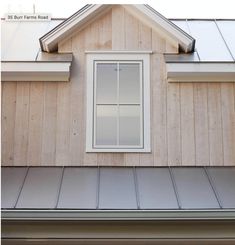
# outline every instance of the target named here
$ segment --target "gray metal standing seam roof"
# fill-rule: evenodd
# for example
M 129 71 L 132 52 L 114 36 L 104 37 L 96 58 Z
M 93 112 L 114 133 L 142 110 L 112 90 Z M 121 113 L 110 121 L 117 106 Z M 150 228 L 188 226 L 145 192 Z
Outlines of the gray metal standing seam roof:
M 195 53 L 190 54 L 170 55 L 166 55 L 166 61 L 179 62 L 185 61 L 194 62 L 204 62 L 208 61 L 217 62 L 235 62 L 235 20 L 189 20 L 185 19 L 183 20 L 173 20 L 171 21 L 183 30 L 196 39 Z M 2 61 L 39 61 L 44 60 L 40 49 L 39 38 L 61 23 L 63 20 L 52 20 L 49 22 L 10 22 L 2 20 L 1 22 L 2 30 L 1 41 L 2 57 Z
M 188 57 L 188 61 L 212 61 L 212 62 L 216 61 L 220 62 L 231 61 L 229 62 L 235 61 L 235 20 L 173 20 L 173 23 L 177 25 L 182 29 L 194 37 L 196 41 L 195 51 L 193 55 L 185 56 Z
M 38 57 L 40 51 L 40 47 L 39 38 L 46 33 L 62 22 L 62 20 L 56 20 L 41 22 L 40 21 L 36 22 L 11 22 L 3 20 L 1 22 L 1 33 L 2 31 L 1 40 L 1 61 L 40 61 L 40 57 Z
M 27 209 L 34 210 L 50 209 L 51 210 L 66 210 L 70 209 L 75 210 L 214 210 L 235 209 L 235 167 L 162 167 L 158 168 L 150 167 L 2 167 L 2 209 L 13 210 Z

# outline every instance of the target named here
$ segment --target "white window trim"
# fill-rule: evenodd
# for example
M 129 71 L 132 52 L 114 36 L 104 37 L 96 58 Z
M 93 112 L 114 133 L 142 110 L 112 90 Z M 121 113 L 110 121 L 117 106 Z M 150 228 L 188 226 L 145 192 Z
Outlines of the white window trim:
M 87 78 L 87 112 L 86 119 L 86 152 L 151 152 L 150 141 L 150 106 L 150 57 L 149 52 L 143 53 L 120 53 L 114 52 L 106 53 L 108 52 L 101 53 L 93 52 L 88 51 L 86 55 L 87 55 L 87 72 L 86 70 Z M 143 133 L 144 137 L 143 142 L 143 148 L 104 148 L 93 148 L 93 119 L 94 111 L 93 113 L 94 93 L 94 74 L 93 65 L 95 60 L 104 61 L 108 60 L 113 61 L 143 61 L 143 82 L 142 86 L 144 99 L 143 100 Z

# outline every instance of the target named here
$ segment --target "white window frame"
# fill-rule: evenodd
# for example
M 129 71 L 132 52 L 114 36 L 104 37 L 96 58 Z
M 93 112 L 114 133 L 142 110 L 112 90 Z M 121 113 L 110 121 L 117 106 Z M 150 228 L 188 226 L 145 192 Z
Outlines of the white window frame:
M 113 51 L 109 52 L 105 51 L 105 52 L 90 51 L 86 52 L 87 58 L 87 94 L 86 129 L 86 152 L 151 152 L 150 143 L 150 52 L 121 52 Z M 96 70 L 95 62 L 133 62 L 142 62 L 142 71 L 141 73 L 142 77 L 142 81 L 141 90 L 143 98 L 141 98 L 142 108 L 142 124 L 141 126 L 142 130 L 141 135 L 142 139 L 142 143 L 141 147 L 135 146 L 114 146 L 107 146 L 107 148 L 95 147 L 93 142 L 94 136 L 94 128 L 95 114 L 94 110 L 95 98 L 94 99 L 95 93 L 94 94 L 95 86 L 95 68 Z

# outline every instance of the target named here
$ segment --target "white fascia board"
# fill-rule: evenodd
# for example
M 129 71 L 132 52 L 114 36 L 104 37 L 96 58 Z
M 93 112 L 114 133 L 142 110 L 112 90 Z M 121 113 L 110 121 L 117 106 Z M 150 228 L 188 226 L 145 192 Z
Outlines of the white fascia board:
M 174 44 L 177 42 L 182 50 L 186 53 L 193 52 L 195 43 L 195 39 L 181 29 L 156 11 L 151 9 L 148 5 L 140 4 L 131 4 L 127 5 L 122 5 L 137 18 L 139 18 L 149 26 L 150 26 L 154 29 L 160 34 L 168 38 L 171 43 Z
M 1 79 L 3 81 L 69 81 L 70 75 L 70 70 L 71 62 L 2 62 L 1 67 L 2 68 Z
M 212 62 L 202 63 L 196 62 L 198 63 L 168 63 L 166 64 L 167 72 L 167 78 L 168 82 L 235 82 L 235 63 L 224 63 Z
M 43 51 L 50 52 L 54 51 L 56 50 L 58 46 L 58 42 L 64 39 L 70 35 L 76 30 L 82 26 L 85 26 L 85 24 L 88 24 L 91 19 L 96 18 L 98 17 L 101 12 L 109 7 L 111 7 L 111 5 L 103 4 L 94 4 L 90 5 L 82 11 L 76 13 L 72 16 L 59 25 L 59 26 L 48 33 L 42 37 L 40 39 L 41 46 Z

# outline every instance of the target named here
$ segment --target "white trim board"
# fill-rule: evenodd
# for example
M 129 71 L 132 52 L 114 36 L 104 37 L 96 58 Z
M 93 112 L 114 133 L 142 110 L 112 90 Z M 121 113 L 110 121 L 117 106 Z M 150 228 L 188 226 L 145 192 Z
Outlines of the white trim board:
M 167 72 L 167 78 L 168 82 L 235 82 L 235 63 L 220 63 L 208 62 L 206 63 L 168 63 L 166 64 Z
M 124 3 L 123 7 L 129 12 L 137 18 L 142 20 L 146 24 L 168 39 L 173 44 L 178 44 L 180 49 L 186 53 L 193 52 L 195 43 L 195 39 L 181 29 L 163 16 L 159 13 L 147 5 L 141 4 L 133 4 L 125 5 Z M 93 21 L 106 11 L 110 9 L 114 5 L 108 4 L 92 4 L 86 6 L 64 21 L 55 28 L 40 38 L 40 42 L 42 50 L 48 52 L 52 52 L 58 50 L 58 42 L 63 40 L 76 31 L 83 29 L 91 21 Z
M 2 72 L 1 80 L 4 81 L 69 81 L 70 76 L 70 72 L 71 62 L 2 62 L 1 66 Z

